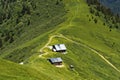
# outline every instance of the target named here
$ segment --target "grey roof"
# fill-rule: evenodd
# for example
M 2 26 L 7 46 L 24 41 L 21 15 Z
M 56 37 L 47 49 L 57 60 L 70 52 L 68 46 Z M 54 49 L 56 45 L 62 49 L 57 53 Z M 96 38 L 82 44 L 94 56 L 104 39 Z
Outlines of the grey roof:
M 48 59 L 53 63 L 60 62 L 64 61 L 59 57 L 57 58 L 52 58 Z
M 61 50 L 66 50 L 67 49 L 65 45 L 63 44 L 56 44 L 58 45 L 54 45 L 56 50 L 58 51 Z

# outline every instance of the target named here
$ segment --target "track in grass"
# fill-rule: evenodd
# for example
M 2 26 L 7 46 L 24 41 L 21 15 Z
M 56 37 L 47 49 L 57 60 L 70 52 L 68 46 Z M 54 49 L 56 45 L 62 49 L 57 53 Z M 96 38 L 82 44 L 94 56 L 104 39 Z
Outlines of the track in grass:
M 102 58 L 100 59 L 102 59 L 113 68 L 118 72 L 120 72 L 120 70 L 108 60 L 96 50 L 82 43 L 74 41 L 74 40 L 68 38 L 61 34 L 57 35 L 54 35 L 50 37 L 48 41 L 45 45 L 46 46 L 43 46 L 40 50 L 41 53 L 42 51 L 42 50 L 48 46 L 51 42 L 53 39 L 53 38 L 60 37 L 58 38 L 63 38 L 69 41 L 78 45 L 78 44 L 90 50 L 95 53 L 100 57 Z M 45 54 L 41 54 L 38 56 L 42 55 L 40 56 L 43 57 L 41 56 Z M 34 62 L 36 60 L 35 58 Z

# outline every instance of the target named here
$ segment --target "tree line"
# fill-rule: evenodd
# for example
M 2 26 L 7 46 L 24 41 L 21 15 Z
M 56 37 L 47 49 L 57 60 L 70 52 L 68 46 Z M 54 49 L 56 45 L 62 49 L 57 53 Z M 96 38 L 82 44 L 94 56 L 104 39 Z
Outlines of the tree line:
M 50 0 L 52 1 L 47 0 L 43 1 L 45 0 L 38 0 L 40 1 L 36 0 L 0 0 L 0 49 L 2 49 L 7 45 L 11 43 L 12 43 L 24 33 L 25 29 L 27 30 L 30 26 L 34 25 L 34 23 L 31 18 L 32 17 L 33 19 L 33 16 L 37 16 L 38 18 L 41 17 L 46 17 L 43 19 L 49 18 L 54 16 L 54 14 L 60 12 L 58 11 L 63 9 L 58 9 L 63 6 L 62 1 L 63 0 Z
M 34 0 L 24 0 L 17 2 L 17 0 L 0 0 L 0 49 L 2 48 L 3 44 L 7 42 L 8 43 L 12 43 L 14 40 L 15 36 L 19 36 L 17 35 L 20 34 L 22 27 L 24 27 L 24 25 L 30 25 L 30 17 L 26 17 L 30 15 L 31 15 L 33 9 L 34 10 L 36 7 Z M 26 22 L 26 23 L 23 22 L 27 21 Z M 23 19 L 24 18 L 26 19 Z
M 103 17 L 105 21 L 105 23 L 103 23 L 103 25 L 108 24 L 108 25 L 110 29 L 110 32 L 112 28 L 114 28 L 119 29 L 120 23 L 120 18 L 119 14 L 115 14 L 117 15 L 113 14 L 113 13 L 110 8 L 108 8 L 102 5 L 99 1 L 100 0 L 86 0 L 88 4 L 89 7 L 90 5 L 90 13 L 95 14 L 95 15 L 100 17 L 101 16 L 100 13 L 101 11 L 104 15 L 104 17 Z

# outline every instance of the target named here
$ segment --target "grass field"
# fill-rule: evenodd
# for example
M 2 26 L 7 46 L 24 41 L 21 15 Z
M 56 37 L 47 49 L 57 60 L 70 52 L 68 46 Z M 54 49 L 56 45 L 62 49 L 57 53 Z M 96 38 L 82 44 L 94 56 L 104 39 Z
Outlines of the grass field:
M 120 45 L 120 36 L 119 38 L 120 33 L 118 29 L 113 29 L 110 32 L 108 27 L 103 25 L 103 20 L 98 17 L 95 16 L 89 12 L 89 8 L 86 3 L 85 0 L 62 0 L 65 5 L 65 10 L 67 10 L 67 13 L 61 18 L 66 18 L 66 20 L 58 25 L 54 24 L 55 22 L 51 19 L 52 22 L 50 22 L 53 27 L 46 32 L 44 32 L 41 34 L 29 40 L 30 37 L 28 37 L 28 40 L 24 42 L 24 40 L 19 42 L 16 42 L 10 45 L 9 47 L 2 51 L 1 59 L 2 57 L 6 60 L 0 59 L 0 80 L 120 80 L 120 49 L 119 51 Z M 63 43 L 66 45 L 67 49 L 67 54 L 64 54 L 53 52 L 47 48 L 46 47 L 54 44 L 58 44 L 59 43 Z M 53 57 L 61 57 L 63 60 L 64 67 L 60 68 L 58 68 L 53 65 L 51 65 L 47 59 Z M 95 18 L 99 21 L 95 24 L 93 20 L 89 21 L 93 16 Z M 33 36 L 34 35 L 39 33 L 39 31 L 35 32 L 38 28 L 36 27 L 33 32 Z M 69 69 L 69 65 L 74 65 L 74 70 Z M 40 52 L 41 48 L 44 52 L 41 56 Z M 19 65 L 18 63 L 22 62 L 26 63 L 23 65 Z M 58 20 L 62 17 L 57 15 L 56 15 Z M 43 23 L 44 26 L 47 23 Z M 27 34 L 23 36 L 24 37 L 28 35 Z M 17 63 L 12 63 L 14 62 L 18 62 Z M 9 60 L 11 61 L 6 61 Z

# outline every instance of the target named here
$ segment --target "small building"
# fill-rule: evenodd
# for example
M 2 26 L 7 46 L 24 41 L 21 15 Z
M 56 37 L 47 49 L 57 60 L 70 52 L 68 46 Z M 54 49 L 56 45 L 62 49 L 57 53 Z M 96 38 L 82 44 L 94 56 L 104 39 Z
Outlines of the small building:
M 74 68 L 74 66 L 73 65 L 69 65 L 70 69 L 73 70 Z
M 18 63 L 21 65 L 22 65 L 25 63 L 23 62 Z
M 59 57 L 57 58 L 50 58 L 49 60 L 51 64 L 58 65 L 62 65 L 63 60 Z
M 66 48 L 65 44 L 55 44 L 57 45 L 53 45 L 53 49 L 52 50 L 56 52 L 66 52 L 67 48 Z

